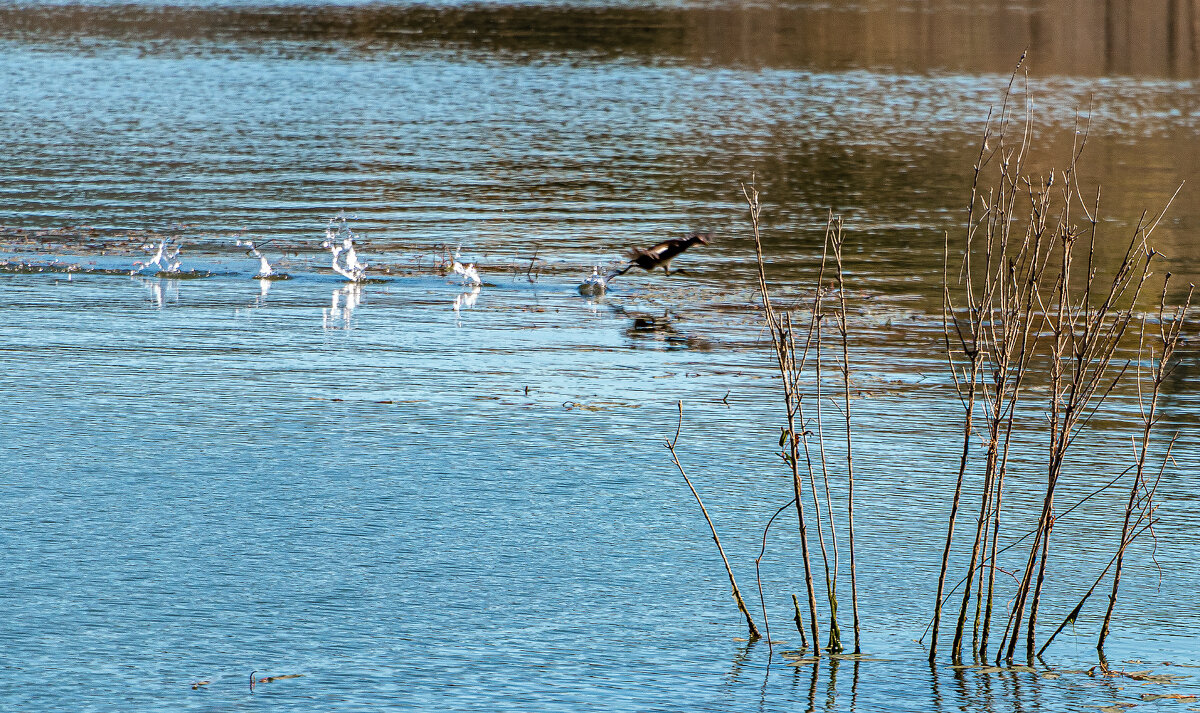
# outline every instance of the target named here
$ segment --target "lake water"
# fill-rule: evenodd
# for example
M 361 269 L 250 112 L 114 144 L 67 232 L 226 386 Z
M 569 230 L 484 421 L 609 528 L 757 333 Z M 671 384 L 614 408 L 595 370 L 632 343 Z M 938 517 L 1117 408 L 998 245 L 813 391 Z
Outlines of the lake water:
M 1156 212 L 1187 181 L 1153 239 L 1183 283 L 1200 275 L 1195 12 L 1170 1 L 1082 16 L 1072 3 L 865 3 L 834 10 L 824 5 L 331 3 L 241 1 L 225 3 L 21 3 L 0 8 L 0 137 L 0 258 L 84 268 L 0 272 L 0 605 L 0 708 L 37 711 L 477 709 L 482 710 L 1072 710 L 1121 702 L 1183 710 L 1188 701 L 1145 702 L 1143 695 L 1200 693 L 1190 677 L 1168 685 L 1089 676 L 1102 606 L 1099 595 L 1031 673 L 929 666 L 920 638 L 931 614 L 962 416 L 944 365 L 939 304 L 943 234 L 960 231 L 983 123 L 1025 47 L 1038 111 L 1036 171 L 1062 164 L 1079 112 L 1092 116 L 1083 183 L 1104 185 L 1106 264 L 1145 208 Z M 829 208 L 846 217 L 853 353 L 859 599 L 867 659 L 792 665 L 791 595 L 803 587 L 794 516 L 776 521 L 762 571 L 774 651 L 746 636 L 704 521 L 663 446 L 685 404 L 679 452 L 714 519 L 760 627 L 753 563 L 767 519 L 791 497 L 789 477 L 775 453 L 783 411 L 753 288 L 753 248 L 738 183 L 753 177 L 764 193 L 769 271 L 786 301 L 806 296 Z M 1164 432 L 1182 431 L 1162 487 L 1157 538 L 1131 547 L 1108 655 L 1115 667 L 1188 676 L 1200 660 L 1200 601 L 1196 597 L 1196 351 L 1187 346 L 1162 402 Z M 1123 495 L 1112 491 L 1057 522 L 1042 636 L 1059 623 L 1113 554 Z M 1135 394 L 1123 389 L 1076 453 L 1061 502 L 1072 503 L 1128 466 Z M 716 239 L 677 260 L 690 274 L 625 274 L 599 302 L 575 292 L 593 265 L 615 264 L 624 249 L 707 229 Z M 348 286 L 326 268 L 325 221 L 348 213 L 379 282 Z M 124 273 L 160 235 L 182 240 L 184 266 L 212 274 L 187 281 Z M 1026 424 L 1029 446 L 1006 493 L 1016 513 L 1030 511 L 1040 491 L 1038 424 Z M 489 283 L 475 294 L 431 269 L 446 250 L 460 245 Z M 278 239 L 264 251 L 294 279 L 262 283 L 235 238 Z M 248 688 L 251 670 L 260 676 L 303 675 Z M 849 639 L 848 582 L 842 581 L 842 627 Z

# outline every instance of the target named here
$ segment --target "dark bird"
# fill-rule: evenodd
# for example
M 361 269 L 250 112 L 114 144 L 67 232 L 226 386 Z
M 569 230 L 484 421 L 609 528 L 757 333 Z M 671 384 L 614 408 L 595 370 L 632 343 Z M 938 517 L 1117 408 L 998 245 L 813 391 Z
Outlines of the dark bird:
M 686 237 L 667 240 L 645 249 L 633 247 L 630 252 L 630 264 L 615 274 L 623 274 L 636 266 L 648 271 L 662 267 L 666 274 L 670 276 L 670 261 L 695 244 L 708 245 L 711 236 L 707 233 L 693 232 Z

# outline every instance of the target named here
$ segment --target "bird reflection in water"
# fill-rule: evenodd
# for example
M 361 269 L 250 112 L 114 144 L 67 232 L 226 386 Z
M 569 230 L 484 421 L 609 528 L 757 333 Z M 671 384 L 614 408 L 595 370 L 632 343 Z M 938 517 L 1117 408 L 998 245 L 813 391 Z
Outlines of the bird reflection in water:
M 264 306 L 270 291 L 272 280 L 264 278 L 258 280 L 260 287 L 260 291 L 259 295 L 255 297 L 253 301 L 244 307 L 235 309 L 235 315 L 241 314 L 242 310 L 252 310 L 260 308 Z
M 356 282 L 351 282 L 342 287 L 332 290 L 331 307 L 323 309 L 323 325 L 325 329 L 342 329 L 347 330 L 351 329 L 353 311 L 361 304 L 362 294 L 362 285 Z
M 633 348 L 662 346 L 668 349 L 708 349 L 712 347 L 706 339 L 688 335 L 677 328 L 678 316 L 665 309 L 661 315 L 629 310 L 623 307 L 612 306 L 614 313 L 622 317 L 631 318 L 631 321 L 624 331 Z
M 460 310 L 464 308 L 472 308 L 475 304 L 481 291 L 480 285 L 475 285 L 468 290 L 463 292 L 456 296 L 453 302 L 453 309 L 455 314 L 456 326 L 461 326 Z
M 151 296 L 158 309 L 162 309 L 168 304 L 174 302 L 178 302 L 179 296 L 179 280 L 154 279 L 140 278 L 135 277 L 134 279 L 139 282 L 150 290 Z

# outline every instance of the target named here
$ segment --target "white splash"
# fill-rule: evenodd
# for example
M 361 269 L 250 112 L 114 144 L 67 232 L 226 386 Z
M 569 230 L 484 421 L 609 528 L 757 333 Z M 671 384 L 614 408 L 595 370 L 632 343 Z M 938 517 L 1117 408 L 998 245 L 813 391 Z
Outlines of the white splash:
M 174 239 L 162 239 L 158 245 L 154 257 L 148 261 L 135 261 L 133 264 L 136 269 L 130 274 L 137 274 L 150 267 L 154 267 L 156 273 L 180 273 L 181 261 L 178 256 L 181 250 L 181 245 L 176 245 L 173 253 L 169 251 Z M 153 246 L 148 243 L 144 248 Z
M 464 265 L 459 259 L 461 255 L 461 245 L 459 245 L 451 259 L 451 270 L 458 275 L 464 285 L 478 287 L 482 285 L 481 277 L 474 263 Z
M 579 285 L 578 290 L 582 295 L 595 296 L 603 295 L 606 292 L 608 279 L 605 275 L 600 274 L 598 266 L 594 266 L 592 274 L 588 277 Z
M 340 213 L 330 220 L 326 232 L 326 239 L 321 245 L 330 250 L 332 257 L 331 268 L 351 282 L 358 283 L 366 280 L 367 264 L 359 260 L 353 243 L 356 237 L 349 227 L 345 215 Z M 342 262 L 338 261 L 344 255 Z
M 272 277 L 278 274 L 271 266 L 268 261 L 261 253 L 253 241 L 237 239 L 236 244 L 240 247 L 246 247 L 250 253 L 257 257 L 260 261 L 260 269 L 258 273 L 255 277 L 260 279 Z

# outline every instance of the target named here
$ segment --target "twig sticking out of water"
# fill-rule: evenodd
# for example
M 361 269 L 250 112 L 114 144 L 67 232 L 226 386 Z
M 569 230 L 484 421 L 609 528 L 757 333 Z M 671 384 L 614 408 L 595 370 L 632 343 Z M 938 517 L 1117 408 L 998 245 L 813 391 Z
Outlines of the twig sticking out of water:
M 1157 315 L 1158 333 L 1157 350 L 1154 343 L 1146 345 L 1144 317 L 1139 348 L 1138 372 L 1139 382 L 1139 406 L 1143 421 L 1143 429 L 1137 453 L 1135 476 L 1125 510 L 1120 543 L 1114 557 L 1115 565 L 1112 588 L 1097 644 L 1097 650 L 1102 653 L 1116 603 L 1125 550 L 1137 533 L 1130 532 L 1133 527 L 1152 514 L 1154 508 L 1153 497 L 1162 475 L 1162 467 L 1152 486 L 1147 487 L 1144 476 L 1151 433 L 1156 423 L 1157 404 L 1163 384 L 1173 370 L 1172 358 L 1180 341 L 1186 315 L 1195 286 L 1190 286 L 1183 304 L 1167 317 L 1167 288 L 1171 276 L 1169 272 L 1164 282 Z M 1148 399 L 1140 385 L 1143 379 L 1142 358 L 1145 349 L 1149 352 L 1150 367 L 1149 372 L 1150 391 Z M 1178 434 L 1174 434 L 1162 459 L 1164 469 Z M 1137 518 L 1131 522 L 1131 516 L 1135 510 L 1139 511 Z
M 845 420 L 846 462 L 848 488 L 847 493 L 847 514 L 854 639 L 854 654 L 861 654 L 861 635 L 857 595 L 854 518 L 854 481 L 850 392 L 846 291 L 842 250 L 844 242 L 842 218 L 830 214 L 827 232 L 827 241 L 832 250 L 836 268 L 836 287 L 839 298 L 833 312 L 840 338 L 842 358 L 840 366 L 844 399 L 843 415 Z
M 764 626 L 766 633 L 770 655 L 769 662 L 773 655 L 773 643 L 770 636 L 769 621 L 766 610 L 761 575 L 761 562 L 766 553 L 767 537 L 771 526 L 777 517 L 793 504 L 791 500 L 774 513 L 764 528 L 761 547 L 759 556 L 755 560 L 756 580 L 760 598 L 760 605 L 762 610 Z M 802 640 L 805 633 L 801 630 Z
M 952 648 L 952 659 L 960 664 L 965 621 L 980 551 L 986 549 L 987 525 L 994 490 L 997 506 L 1003 477 L 996 458 L 1000 417 L 1006 404 L 1011 412 L 1016 403 L 1007 362 L 995 362 L 996 395 L 990 399 L 981 382 L 988 359 L 989 325 L 994 311 L 1011 317 L 1012 305 L 996 305 L 997 289 L 1029 283 L 1027 276 L 1004 273 L 1009 247 L 1022 168 L 1030 132 L 1029 122 L 1019 147 L 1013 149 L 1005 144 L 1010 93 L 1024 59 L 1023 54 L 1007 86 L 998 121 L 999 129 L 994 137 L 990 112 L 974 170 L 970 203 L 968 207 L 966 243 L 958 280 L 965 305 L 956 305 L 951 292 L 949 234 L 944 245 L 943 294 L 943 333 L 947 357 L 954 385 L 964 408 L 963 443 L 937 586 L 929 659 L 931 663 L 936 659 L 944 586 L 971 447 L 979 399 L 993 407 L 996 418 L 987 419 L 989 437 L 987 464 L 976 535 Z M 984 190 L 980 183 L 981 173 L 997 154 L 1002 155 L 998 189 Z M 982 270 L 972 261 L 982 239 L 986 256 Z M 1039 270 L 1042 263 L 1036 255 L 1022 265 L 1025 270 Z M 1002 331 L 1011 353 L 1012 339 L 1022 330 L 1012 329 Z M 1022 249 L 1013 251 L 1015 255 L 1028 253 L 1030 235 L 1027 231 Z M 992 584 L 990 576 L 985 620 L 990 616 Z M 1013 289 L 1005 294 L 1019 303 L 1020 289 Z M 983 627 L 982 646 L 986 648 L 987 626 Z M 991 148 L 992 139 L 999 141 L 996 150 Z M 980 587 L 982 597 L 983 574 L 981 570 Z M 1017 303 L 1016 314 L 1022 314 Z
M 1155 253 L 1146 243 L 1157 222 L 1140 221 L 1122 259 L 1107 286 L 1097 279 L 1097 270 L 1093 268 L 1099 203 L 1098 196 L 1091 210 L 1079 201 L 1090 226 L 1083 231 L 1068 223 L 1071 199 L 1077 197 L 1071 188 L 1076 157 L 1064 175 L 1065 204 L 1053 236 L 1059 255 L 1059 273 L 1052 294 L 1048 323 L 1052 348 L 1050 367 L 1050 426 L 1048 475 L 1039 524 L 1010 618 L 1012 632 L 1005 657 L 1007 663 L 1013 660 L 1023 609 L 1028 601 L 1029 609 L 1025 636 L 1027 659 L 1033 660 L 1037 614 L 1045 580 L 1046 564 L 1054 518 L 1054 498 L 1070 446 L 1125 374 L 1127 368 L 1122 366 L 1110 380 L 1109 372 L 1114 355 L 1132 318 L 1142 288 L 1150 274 L 1149 265 Z M 1071 287 L 1071 276 L 1078 238 L 1088 235 L 1085 281 L 1081 289 Z
M 1047 187 L 1037 190 L 1022 172 L 1032 130 L 1032 111 L 1028 103 L 1021 137 L 1016 147 L 1007 144 L 1009 96 L 1006 92 L 995 133 L 989 120 L 977 161 L 960 284 L 964 304 L 956 305 L 946 278 L 943 288 L 947 356 L 952 367 L 963 358 L 973 360 L 972 372 L 978 384 L 956 380 L 961 395 L 965 388 L 983 401 L 978 413 L 986 429 L 983 483 L 971 554 L 952 647 L 952 659 L 961 663 L 966 622 L 971 606 L 972 585 L 976 585 L 972 649 L 980 656 L 986 655 L 994 601 L 996 561 L 1004 481 L 1007 471 L 1014 420 L 1022 389 L 1045 319 L 1039 291 L 1054 242 L 1049 234 L 1052 196 Z M 1000 155 L 998 184 L 984 192 L 978 184 L 980 171 Z M 1020 219 L 1019 201 L 1029 199 L 1031 211 L 1023 224 Z M 998 143 L 995 151 L 989 153 L 991 141 Z M 953 325 L 957 343 L 952 339 L 949 325 Z M 986 557 L 990 536 L 992 557 Z M 993 563 L 990 570 L 983 567 L 985 560 Z M 982 266 L 974 260 L 982 252 Z M 960 367 L 957 374 L 968 372 Z
M 1130 466 L 1119 474 L 1102 485 L 1081 498 L 1061 513 L 1056 516 L 1056 522 L 1062 521 L 1071 513 L 1100 494 L 1116 484 L 1120 479 L 1133 470 L 1134 466 Z M 1002 547 L 993 547 L 992 554 L 985 557 L 980 563 L 980 567 L 991 564 L 995 559 L 997 555 L 1015 547 L 1035 534 L 1036 529 L 1029 529 L 1021 536 Z M 952 594 L 968 580 L 965 575 L 949 590 L 948 594 Z M 934 619 L 930 618 L 921 638 L 917 640 L 918 643 L 922 642 L 924 637 L 933 626 Z M 980 651 L 982 659 L 983 650 L 981 645 Z M 993 568 L 999 570 L 999 566 Z
M 829 607 L 827 652 L 840 653 L 844 649 L 839 625 L 837 588 L 840 563 L 840 550 L 833 496 L 822 406 L 823 368 L 826 359 L 838 360 L 823 354 L 823 321 L 833 315 L 841 340 L 841 360 L 839 365 L 846 408 L 839 407 L 845 418 L 848 492 L 847 513 L 851 526 L 851 577 L 855 626 L 855 650 L 861 652 L 861 628 L 858 621 L 856 576 L 853 547 L 853 471 L 849 387 L 848 348 L 844 271 L 841 255 L 843 237 L 841 220 L 830 213 L 827 222 L 820 265 L 817 275 L 803 348 L 798 350 L 793 315 L 787 310 L 775 311 L 766 279 L 760 232 L 761 206 L 757 190 L 752 183 L 741 185 L 748 207 L 755 240 L 759 291 L 763 301 L 764 318 L 771 333 L 784 400 L 787 423 L 780 436 L 781 456 L 791 472 L 800 530 L 814 647 L 819 647 L 818 621 L 815 604 L 814 580 L 810 561 L 800 468 L 800 451 L 802 447 L 810 494 L 815 513 L 816 535 L 824 567 L 827 600 Z M 801 385 L 807 375 L 810 352 L 815 405 L 815 435 L 809 428 Z M 835 288 L 841 296 L 829 315 L 825 313 L 825 297 Z M 836 267 L 838 277 L 826 290 L 824 283 L 831 256 Z M 816 482 L 816 471 L 819 467 L 824 500 Z M 811 448 L 809 438 L 816 435 L 816 449 Z M 829 533 L 828 546 L 825 535 L 826 527 Z
M 798 465 L 800 444 L 802 437 L 807 451 L 807 429 L 796 425 L 801 399 L 794 382 L 796 357 L 795 342 L 780 315 L 773 309 L 766 279 L 760 232 L 761 203 L 758 192 L 753 183 L 748 187 L 743 183 L 741 188 L 748 207 L 755 242 L 759 292 L 763 303 L 764 317 L 771 335 L 782 385 L 787 422 L 787 426 L 781 438 L 781 446 L 788 446 L 783 455 L 790 468 L 793 492 L 797 512 L 813 646 L 819 648 L 819 636 L 815 589 L 808 540 L 807 524 L 802 495 L 802 485 Z
M 679 415 L 676 433 L 672 439 L 665 441 L 664 445 L 669 451 L 673 461 L 687 484 L 698 504 L 711 530 L 713 539 L 718 548 L 730 581 L 732 589 L 732 594 L 739 610 L 746 619 L 750 639 L 757 639 L 762 637 L 755 624 L 745 604 L 711 518 L 708 513 L 696 490 L 681 464 L 676 452 L 676 444 L 681 431 L 683 414 L 682 400 L 678 404 Z
M 793 619 L 801 638 L 802 648 L 807 649 L 809 645 L 805 630 L 804 624 L 798 600 L 795 594 L 791 594 L 794 608 L 794 615 Z
M 1077 604 L 1049 637 L 1037 652 L 1037 656 L 1041 656 L 1066 626 L 1073 624 L 1082 610 L 1087 601 L 1095 591 L 1113 565 L 1124 551 L 1124 547 L 1131 543 L 1139 536 L 1145 532 L 1151 530 L 1158 520 L 1150 520 L 1138 530 L 1127 534 L 1123 539 L 1123 547 L 1111 558 L 1109 563 L 1103 570 Z M 1099 650 L 1103 656 L 1103 646 L 1098 646 Z M 1141 522 L 1141 515 L 1135 525 Z
M 974 465 L 972 444 L 979 421 L 984 448 L 979 509 L 952 646 L 952 660 L 961 662 L 967 620 L 974 595 L 973 653 L 982 658 L 987 655 L 996 584 L 997 560 L 1004 483 L 1013 439 L 1015 414 L 1034 360 L 1045 360 L 1050 401 L 1038 414 L 1048 422 L 1049 447 L 1039 516 L 995 655 L 1011 665 L 1019 639 L 1025 639 L 1027 659 L 1034 659 L 1037 616 L 1046 577 L 1050 538 L 1056 518 L 1055 498 L 1072 444 L 1127 373 L 1127 367 L 1113 362 L 1133 318 L 1155 254 L 1147 241 L 1163 215 L 1140 220 L 1116 269 L 1102 276 L 1096 262 L 1100 199 L 1083 200 L 1076 166 L 1088 138 L 1087 125 L 1077 129 L 1067 169 L 1036 178 L 1024 169 L 1033 133 L 1032 102 L 1026 81 L 1024 122 L 1016 143 L 1010 141 L 1009 103 L 1015 72 L 997 118 L 989 117 L 977 160 L 957 281 L 951 279 L 950 237 L 946 237 L 943 280 L 943 331 L 950 372 L 964 408 L 963 446 L 951 504 L 932 623 L 931 663 L 936 657 L 944 588 L 966 470 Z M 1155 387 L 1152 383 L 1149 407 L 1141 401 L 1146 425 L 1115 566 L 1114 591 L 1127 538 L 1144 521 L 1153 519 L 1152 488 L 1144 480 L 1145 451 L 1154 419 Z M 1183 320 L 1179 320 L 1160 336 L 1165 343 Z M 984 170 L 995 171 L 994 179 L 984 180 Z

